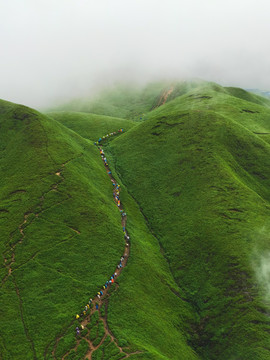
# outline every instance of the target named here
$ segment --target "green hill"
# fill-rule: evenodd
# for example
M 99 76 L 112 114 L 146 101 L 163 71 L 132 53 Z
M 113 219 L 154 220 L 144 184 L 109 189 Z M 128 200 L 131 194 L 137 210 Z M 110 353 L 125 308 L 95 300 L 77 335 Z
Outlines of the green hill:
M 1 267 L 0 326 L 1 330 L 0 355 L 3 359 L 44 359 L 60 358 L 76 345 L 74 318 L 89 299 L 94 296 L 114 270 L 123 252 L 124 244 L 119 213 L 112 200 L 112 187 L 96 147 L 91 143 L 52 119 L 26 107 L 2 101 L 0 105 L 1 147 L 0 169 L 1 177 L 1 249 L 3 260 Z M 177 359 L 179 352 L 188 359 L 197 359 L 196 355 L 187 343 L 189 338 L 185 331 L 189 326 L 185 319 L 192 317 L 189 307 L 175 294 L 178 289 L 160 252 L 158 243 L 149 230 L 134 200 L 122 189 L 123 197 L 130 219 L 128 225 L 132 240 L 131 253 L 127 270 L 119 279 L 120 289 L 111 294 L 107 315 L 110 328 L 119 343 L 137 351 L 131 358 Z M 72 359 L 81 359 L 85 343 L 81 343 Z M 110 359 L 119 358 L 110 343 L 106 349 Z M 163 341 L 165 334 L 170 334 L 167 340 Z
M 264 297 L 264 290 L 256 277 L 255 263 L 260 264 L 264 255 L 270 248 L 270 243 L 267 235 L 270 204 L 270 149 L 269 145 L 270 109 L 229 95 L 226 89 L 209 84 L 192 90 L 150 113 L 147 120 L 112 142 L 109 149 L 115 162 L 115 166 L 129 192 L 137 201 L 151 229 L 160 242 L 174 278 L 197 317 L 196 321 L 192 326 L 193 330 L 190 342 L 199 355 L 204 359 L 265 359 L 269 357 L 270 342 L 268 334 L 270 329 L 269 310 L 269 303 Z M 139 176 L 140 182 L 134 181 Z
M 112 265 L 116 263 L 124 246 L 121 229 L 114 225 L 119 216 L 110 199 L 111 187 L 94 146 L 63 126 L 31 109 L 2 101 L 0 105 L 0 135 L 1 153 L 0 157 L 1 191 L 0 227 L 1 231 L 1 252 L 4 256 L 1 266 L 2 283 L 0 302 L 1 333 L 0 348 L 1 359 L 42 359 L 46 347 L 55 340 L 56 334 L 69 324 L 74 315 L 89 296 L 93 295 L 111 272 Z
M 95 360 L 138 359 L 267 360 L 270 353 L 269 265 L 270 157 L 270 110 L 268 100 L 237 88 L 225 88 L 217 84 L 197 81 L 152 84 L 143 88 L 122 88 L 106 91 L 93 100 L 83 100 L 68 104 L 60 111 L 51 112 L 45 115 L 24 106 L 0 101 L 0 244 L 3 260 L 1 265 L 0 320 L 0 359 L 16 359 L 78 360 L 88 358 Z M 84 315 L 75 321 L 75 315 L 81 312 L 90 297 L 96 300 L 96 295 L 114 271 L 125 248 L 120 213 L 114 203 L 112 185 L 94 141 L 123 127 L 125 132 L 108 138 L 103 146 L 113 176 L 121 186 L 121 203 L 127 214 L 127 229 L 131 239 L 129 258 L 120 275 L 101 301 L 98 311 L 91 310 L 90 323 Z M 75 327 L 87 323 L 86 328 L 76 338 Z

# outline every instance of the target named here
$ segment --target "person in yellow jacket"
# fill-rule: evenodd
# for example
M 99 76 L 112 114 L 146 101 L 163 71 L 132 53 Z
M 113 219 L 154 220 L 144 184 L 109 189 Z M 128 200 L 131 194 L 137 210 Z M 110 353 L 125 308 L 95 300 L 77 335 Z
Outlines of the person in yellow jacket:
M 76 318 L 76 319 L 80 319 L 78 318 L 80 317 L 77 313 Z

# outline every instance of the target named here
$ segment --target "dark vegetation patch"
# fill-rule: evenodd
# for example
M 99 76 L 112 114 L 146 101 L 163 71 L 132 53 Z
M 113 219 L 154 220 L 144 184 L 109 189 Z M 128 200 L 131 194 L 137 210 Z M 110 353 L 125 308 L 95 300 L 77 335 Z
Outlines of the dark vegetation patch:
M 196 100 L 197 99 L 209 99 L 213 98 L 211 96 L 203 95 L 196 94 L 192 94 L 192 95 L 187 96 L 190 97 L 191 97 Z
M 13 191 L 9 193 L 9 197 L 11 195 L 14 195 L 20 193 L 26 193 L 26 190 L 22 189 L 18 189 L 18 190 Z
M 242 109 L 242 112 L 250 113 L 255 114 L 255 113 L 259 113 L 259 111 L 254 111 L 246 109 Z
M 267 177 L 261 173 L 257 172 L 252 172 L 253 175 L 257 176 L 262 179 L 264 180 L 268 178 Z
M 32 119 L 36 119 L 38 118 L 37 114 L 26 107 L 20 105 L 14 110 L 13 115 L 13 117 L 14 119 L 23 121 L 31 118 Z
M 221 216 L 226 219 L 236 221 L 234 220 L 239 221 L 240 221 L 240 222 L 244 220 L 238 218 L 232 217 L 231 218 L 228 214 L 224 213 L 220 213 Z
M 180 123 L 170 123 L 166 122 L 165 124 L 170 127 L 172 127 L 180 125 Z
M 181 194 L 181 192 L 174 192 L 172 195 L 175 197 L 179 197 Z

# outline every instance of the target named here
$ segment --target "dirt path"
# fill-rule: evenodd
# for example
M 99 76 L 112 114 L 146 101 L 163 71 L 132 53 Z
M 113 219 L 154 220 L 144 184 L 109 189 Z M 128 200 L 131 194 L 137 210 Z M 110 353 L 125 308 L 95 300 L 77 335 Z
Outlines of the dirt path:
M 107 316 L 108 302 L 110 295 L 111 284 L 108 284 L 107 288 L 102 287 L 103 296 L 96 295 L 92 300 L 92 304 L 96 305 L 85 313 L 79 316 L 84 319 L 80 323 L 80 332 L 84 331 L 84 335 L 77 336 L 76 346 L 69 350 L 62 358 L 62 360 L 66 359 L 72 349 L 76 351 L 83 338 L 88 343 L 89 347 L 85 359 L 91 360 L 93 352 L 100 348 L 106 339 L 110 338 L 110 343 L 113 342 L 123 356 L 123 359 L 127 358 L 134 354 L 141 353 L 140 351 L 132 352 L 127 352 L 119 345 L 117 340 L 109 328 L 107 321 Z M 115 287 L 114 292 L 119 286 L 116 280 L 123 270 L 127 265 L 130 252 L 130 247 L 129 236 L 126 228 L 127 218 L 120 200 L 120 196 L 121 188 L 113 177 L 109 167 L 103 150 L 101 144 L 96 147 L 98 147 L 101 157 L 104 163 L 104 166 L 113 185 L 113 195 L 114 201 L 118 208 L 121 215 L 121 227 L 122 225 L 125 241 L 125 246 L 122 257 L 113 273 L 112 277 L 110 279 L 114 284 Z M 96 341 L 97 337 L 92 342 L 90 339 L 90 330 L 86 327 L 90 322 L 91 318 L 96 311 L 98 312 L 98 321 L 103 323 L 104 334 L 97 345 L 93 345 Z M 61 336 L 58 337 L 54 346 L 52 353 L 53 358 L 56 359 L 55 354 L 59 340 L 65 335 L 65 331 Z M 101 311 L 102 305 L 105 309 L 105 316 L 102 316 Z M 117 133 L 113 133 L 109 135 L 114 135 Z M 98 309 L 95 308 L 98 304 Z M 74 320 L 70 326 L 74 323 Z
M 174 90 L 174 87 L 172 86 L 168 89 L 164 90 L 159 99 L 156 105 L 154 106 L 153 106 L 152 110 L 153 110 L 165 104 L 166 103 L 169 96 Z
M 44 211 L 45 210 L 41 210 L 40 212 L 25 212 L 24 217 L 22 223 L 18 225 L 18 229 L 20 234 L 20 238 L 17 242 L 10 246 L 10 250 L 9 248 L 5 253 L 5 254 L 9 253 L 11 259 L 9 263 L 5 257 L 4 260 L 4 264 L 7 270 L 7 275 L 3 278 L 2 282 L 2 286 L 4 284 L 7 279 L 12 273 L 12 266 L 15 262 L 15 253 L 16 247 L 19 242 L 20 245 L 23 241 L 25 237 L 24 229 L 29 225 L 30 225 L 33 220 L 33 218 L 29 221 L 28 222 L 29 215 L 33 215 L 36 217 L 38 217 L 40 213 Z M 45 197 L 49 192 L 53 191 L 57 191 L 57 188 L 59 183 L 56 183 L 51 185 L 50 189 L 44 193 L 42 195 L 39 199 L 39 203 L 36 207 L 42 209 L 42 207 Z M 62 182 L 64 178 L 63 179 L 61 172 L 64 171 L 62 167 L 60 171 L 59 169 L 55 174 L 61 178 Z
M 10 241 L 19 229 L 20 236 L 19 240 L 10 246 L 11 247 L 4 252 L 4 265 L 7 269 L 7 273 L 2 280 L 1 285 L 2 287 L 12 273 L 13 269 L 12 268 L 15 263 L 15 253 L 17 244 L 21 244 L 25 238 L 25 234 L 24 232 L 26 227 L 30 225 L 34 220 L 37 217 L 49 208 L 43 208 L 44 201 L 47 194 L 54 191 L 58 191 L 58 186 L 64 181 L 64 177 L 62 173 L 66 164 L 75 159 L 71 158 L 61 165 L 55 173 L 55 175 L 59 177 L 60 181 L 56 182 L 51 185 L 49 190 L 45 191 L 41 196 L 38 203 L 35 207 L 35 209 L 40 209 L 37 211 L 33 210 L 29 211 L 24 214 L 23 220 L 18 226 L 15 231 L 12 232 L 10 236 Z M 80 233 L 77 229 L 71 228 L 75 233 L 80 234 Z M 68 197 L 61 201 L 64 201 L 71 197 L 68 194 Z M 82 157 L 82 154 L 78 155 Z M 60 204 L 60 202 L 56 204 Z

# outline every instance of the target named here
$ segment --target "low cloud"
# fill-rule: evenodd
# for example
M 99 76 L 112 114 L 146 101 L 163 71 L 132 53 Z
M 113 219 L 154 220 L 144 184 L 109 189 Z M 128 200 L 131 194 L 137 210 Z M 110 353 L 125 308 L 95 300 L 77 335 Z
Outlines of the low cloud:
M 269 231 L 269 226 L 264 226 L 256 232 L 257 246 L 253 251 L 251 261 L 257 282 L 259 291 L 263 296 L 266 304 L 270 307 L 270 250 L 268 246 L 270 240 Z
M 12 101 L 23 103 L 35 107 L 45 107 L 57 99 L 64 100 L 93 92 L 102 84 L 106 86 L 116 81 L 130 81 L 147 82 L 166 77 L 176 79 L 185 79 L 191 77 L 198 77 L 228 85 L 270 90 L 269 48 L 264 39 L 270 28 L 269 16 L 270 4 L 265 0 L 230 0 L 223 2 L 212 0 L 194 0 L 183 2 L 176 0 L 161 2 L 150 0 L 103 0 L 99 1 L 71 0 L 24 0 L 13 0 L 1 3 L 0 26 L 0 40 L 1 46 L 0 69 L 1 74 L 0 89 L 0 97 Z

